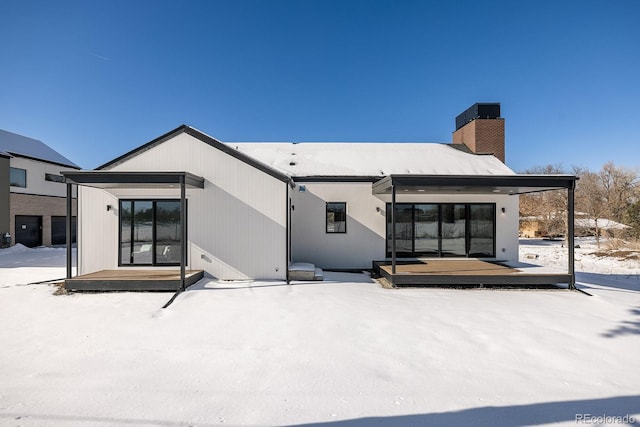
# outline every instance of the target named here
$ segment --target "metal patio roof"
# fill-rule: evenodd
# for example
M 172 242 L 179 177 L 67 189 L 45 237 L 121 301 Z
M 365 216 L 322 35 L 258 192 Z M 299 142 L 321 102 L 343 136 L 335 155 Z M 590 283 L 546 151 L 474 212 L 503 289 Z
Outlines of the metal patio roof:
M 484 194 L 520 194 L 561 189 L 575 189 L 575 182 L 578 178 L 573 175 L 537 175 L 521 174 L 519 175 L 390 175 L 374 183 L 372 189 L 372 194 L 390 194 L 393 186 L 402 192 L 430 194 L 447 193 Z

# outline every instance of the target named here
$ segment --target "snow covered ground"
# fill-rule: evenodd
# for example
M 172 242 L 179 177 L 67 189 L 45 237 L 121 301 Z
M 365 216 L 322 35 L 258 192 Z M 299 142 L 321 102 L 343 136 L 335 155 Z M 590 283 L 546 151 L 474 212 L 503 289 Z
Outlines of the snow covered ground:
M 64 276 L 64 249 L 0 249 L 0 426 L 121 426 L 306 425 L 385 426 L 427 425 L 438 426 L 614 425 L 640 423 L 640 271 L 638 260 L 619 261 L 588 255 L 596 250 L 589 241 L 580 241 L 576 264 L 581 288 L 594 295 L 559 290 L 523 291 L 429 289 L 383 289 L 363 274 L 325 273 L 325 282 L 294 283 L 201 281 L 179 297 L 167 310 L 159 308 L 171 297 L 169 293 L 114 293 L 54 295 L 54 286 L 26 284 Z M 566 251 L 559 242 L 525 241 L 520 254 L 537 254 L 539 263 L 566 268 Z

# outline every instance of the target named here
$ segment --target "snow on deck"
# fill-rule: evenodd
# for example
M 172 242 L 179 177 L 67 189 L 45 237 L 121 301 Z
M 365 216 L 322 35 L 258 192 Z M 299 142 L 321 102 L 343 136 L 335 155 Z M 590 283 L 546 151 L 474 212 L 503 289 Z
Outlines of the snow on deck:
M 456 175 L 511 175 L 513 171 L 492 155 L 482 155 L 472 154 L 453 148 L 449 144 L 433 143 L 362 143 L 358 142 L 340 143 L 336 142 L 270 143 L 227 143 L 228 146 L 248 155 L 277 170 L 291 176 L 386 176 L 392 174 L 433 174 Z

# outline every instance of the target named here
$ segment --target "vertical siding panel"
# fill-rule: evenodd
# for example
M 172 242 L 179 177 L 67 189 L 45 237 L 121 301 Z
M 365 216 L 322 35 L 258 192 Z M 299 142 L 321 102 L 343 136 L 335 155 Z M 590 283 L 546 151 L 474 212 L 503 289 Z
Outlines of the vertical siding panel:
M 286 183 L 279 180 L 187 134 L 181 134 L 109 169 L 113 171 L 187 171 L 203 177 L 205 181 L 205 189 L 188 189 L 188 231 L 190 246 L 189 267 L 203 269 L 215 277 L 222 279 L 286 279 Z M 136 194 L 150 194 L 151 191 L 118 191 L 118 197 Z
M 113 269 L 117 268 L 118 210 L 118 199 L 104 190 L 88 187 L 79 187 L 78 193 L 79 197 L 78 206 L 78 233 L 77 237 L 78 251 L 78 274 L 84 274 L 107 269 Z M 111 205 L 115 209 L 108 211 L 106 210 L 107 205 Z

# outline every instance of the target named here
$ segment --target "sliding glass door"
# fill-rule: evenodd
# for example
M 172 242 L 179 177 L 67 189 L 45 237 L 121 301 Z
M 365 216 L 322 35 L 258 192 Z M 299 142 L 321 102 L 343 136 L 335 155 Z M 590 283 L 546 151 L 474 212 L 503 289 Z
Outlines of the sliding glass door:
M 414 215 L 413 227 L 414 233 L 413 240 L 414 242 L 413 253 L 428 256 L 433 256 L 439 254 L 439 208 L 437 204 L 415 204 L 413 209 Z
M 155 251 L 157 264 L 179 264 L 180 260 L 180 201 L 157 201 L 155 204 Z
M 410 255 L 413 251 L 413 210 L 411 206 L 403 205 L 397 205 L 396 214 L 396 250 L 398 254 L 404 254 L 400 256 Z M 391 225 L 389 224 L 387 228 L 387 250 L 391 252 Z M 388 218 L 390 215 L 391 209 L 389 204 L 387 207 Z
M 440 206 L 442 211 L 441 232 L 441 243 L 442 245 L 441 256 L 447 256 L 462 257 L 467 256 L 466 245 L 466 205 L 462 204 L 444 204 Z
M 119 265 L 138 265 L 142 266 L 155 265 L 180 265 L 180 200 L 120 200 L 120 254 Z
M 396 257 L 495 257 L 495 204 L 454 204 L 448 203 L 434 204 L 397 203 L 396 208 Z M 391 204 L 387 204 L 387 256 L 391 256 Z
M 495 205 L 491 204 L 473 204 L 469 206 L 469 256 L 478 257 L 490 257 L 494 256 L 495 240 Z

